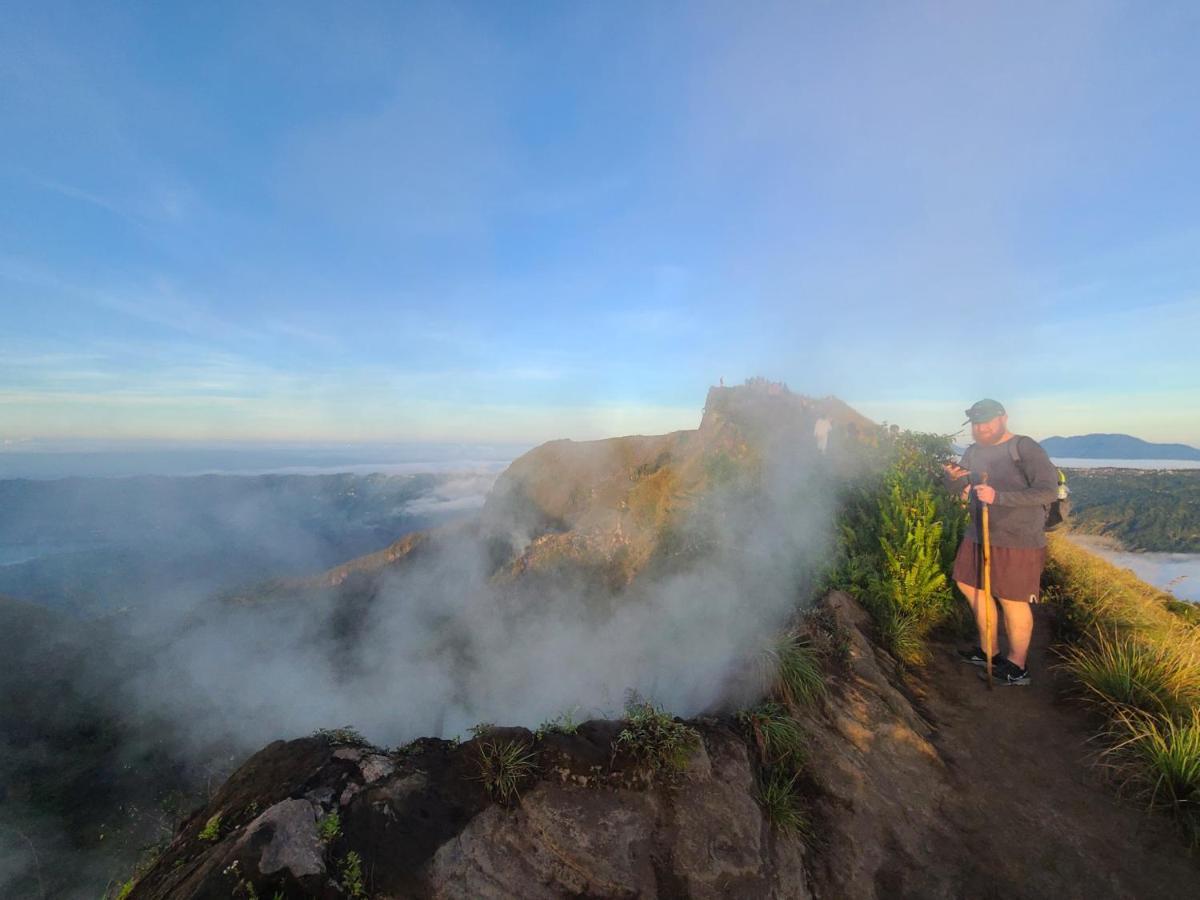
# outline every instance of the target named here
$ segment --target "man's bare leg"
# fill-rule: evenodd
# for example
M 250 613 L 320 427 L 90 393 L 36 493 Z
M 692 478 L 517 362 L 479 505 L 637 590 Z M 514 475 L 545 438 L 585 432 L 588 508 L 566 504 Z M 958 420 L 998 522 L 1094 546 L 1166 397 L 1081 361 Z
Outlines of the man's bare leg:
M 988 597 L 986 602 L 991 606 L 986 606 L 977 601 L 983 598 L 983 590 L 974 586 L 960 582 L 955 583 L 966 598 L 975 616 L 979 637 L 979 647 L 986 650 L 991 657 L 998 653 L 998 617 L 996 613 L 994 602 Z M 991 645 L 990 649 L 985 648 L 986 636 L 986 623 L 983 614 L 986 609 L 991 614 Z M 1026 640 L 1026 650 L 1029 644 Z
M 1025 668 L 1032 635 L 1034 621 L 1030 602 L 1017 601 L 1000 598 L 1000 605 L 1004 616 L 1005 628 L 1010 648 L 1008 658 L 1019 667 Z

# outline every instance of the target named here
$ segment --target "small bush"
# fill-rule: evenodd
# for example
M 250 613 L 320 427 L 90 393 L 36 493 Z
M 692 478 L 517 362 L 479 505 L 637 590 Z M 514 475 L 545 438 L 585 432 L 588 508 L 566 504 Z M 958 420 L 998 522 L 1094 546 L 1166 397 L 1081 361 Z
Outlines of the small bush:
M 208 819 L 204 827 L 200 832 L 198 836 L 200 840 L 215 842 L 220 839 L 220 831 L 222 818 L 222 814 L 218 812 Z
M 572 708 L 542 723 L 535 733 L 535 738 L 540 741 L 548 734 L 556 734 L 573 735 L 577 733 L 579 724 L 574 718 L 574 714 L 577 708 Z
M 367 746 L 369 743 L 359 731 L 349 725 L 338 728 L 327 729 L 323 728 L 313 732 L 314 737 L 324 738 L 332 744 L 338 745 Z
M 766 703 L 754 709 L 741 713 L 739 718 L 753 736 L 762 763 L 767 766 L 780 765 L 795 770 L 802 766 L 806 757 L 805 735 L 801 727 L 789 714 L 785 707 L 777 703 Z
M 328 814 L 320 820 L 318 828 L 319 836 L 323 842 L 329 843 L 341 836 L 340 817 L 336 811 Z
M 1171 714 L 1191 707 L 1200 701 L 1200 666 L 1181 648 L 1162 642 L 1147 642 L 1134 635 L 1097 632 L 1088 642 L 1065 649 L 1063 666 L 1085 687 L 1106 704 L 1132 707 L 1145 712 Z
M 648 701 L 632 696 L 625 708 L 626 725 L 618 735 L 617 745 L 627 750 L 634 759 L 652 774 L 665 773 L 669 776 L 681 773 L 701 742 L 699 733 Z
M 493 799 L 503 803 L 519 797 L 518 791 L 521 782 L 535 771 L 535 756 L 525 743 L 514 741 L 488 740 L 479 744 L 479 778 Z
M 346 854 L 339 867 L 341 886 L 348 896 L 357 900 L 364 900 L 367 896 L 364 883 L 361 857 L 356 851 L 351 851 Z
M 806 839 L 811 837 L 811 826 L 796 791 L 796 786 L 799 776 L 795 773 L 789 774 L 781 769 L 775 769 L 767 773 L 759 783 L 758 794 L 759 803 L 769 823 L 776 829 L 784 833 L 795 835 Z
M 839 560 L 828 578 L 831 585 L 849 591 L 863 603 L 874 620 L 881 643 L 902 663 L 917 665 L 927 661 L 925 642 L 930 631 L 958 615 L 947 577 L 966 523 L 966 505 L 941 488 L 940 464 L 950 458 L 948 436 L 904 433 L 886 441 L 879 474 L 851 490 L 844 499 L 839 523 L 841 536 Z

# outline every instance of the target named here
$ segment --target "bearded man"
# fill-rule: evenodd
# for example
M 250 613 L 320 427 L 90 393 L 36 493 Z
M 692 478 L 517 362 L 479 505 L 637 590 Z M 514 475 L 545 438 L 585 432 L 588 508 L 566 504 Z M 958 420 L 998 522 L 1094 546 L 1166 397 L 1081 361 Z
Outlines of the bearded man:
M 982 667 L 987 665 L 985 612 L 995 618 L 995 601 L 999 603 L 1008 643 L 1007 655 L 1001 656 L 994 628 L 987 652 L 993 659 L 993 677 L 1003 685 L 1026 685 L 1031 682 L 1027 664 L 1034 623 L 1031 604 L 1038 601 L 1046 544 L 1044 529 L 1047 508 L 1058 496 L 1057 470 L 1042 447 L 1033 438 L 1013 434 L 1008 430 L 1006 409 L 996 400 L 983 399 L 965 411 L 974 442 L 964 453 L 959 464 L 945 465 L 949 485 L 971 500 L 970 522 L 954 561 L 953 578 L 971 606 L 979 631 L 979 646 L 959 653 L 965 661 Z M 981 515 L 984 504 L 989 507 L 990 573 L 991 597 L 983 597 Z

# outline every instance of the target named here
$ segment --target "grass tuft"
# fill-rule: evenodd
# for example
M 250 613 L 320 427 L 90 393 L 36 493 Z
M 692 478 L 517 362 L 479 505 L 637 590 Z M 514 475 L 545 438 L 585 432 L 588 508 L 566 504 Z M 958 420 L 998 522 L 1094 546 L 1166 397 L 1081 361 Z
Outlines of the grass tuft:
M 1169 807 L 1183 822 L 1194 845 L 1200 838 L 1200 709 L 1191 709 L 1188 714 L 1179 718 L 1166 718 L 1130 710 L 1117 710 L 1113 725 L 1114 744 L 1105 752 L 1111 764 L 1127 781 L 1141 785 L 1151 807 Z
M 1131 707 L 1145 712 L 1169 715 L 1191 708 L 1200 702 L 1200 666 L 1185 647 L 1160 641 L 1148 641 L 1133 634 L 1096 631 L 1089 641 L 1065 649 L 1063 666 L 1103 703 L 1119 707 Z
M 876 611 L 876 621 L 881 643 L 903 664 L 916 666 L 926 664 L 929 656 L 925 638 L 929 627 L 925 621 L 914 615 L 890 608 Z
M 626 725 L 618 735 L 616 743 L 630 753 L 638 763 L 652 774 L 665 773 L 669 776 L 680 774 L 701 743 L 700 735 L 691 727 L 674 719 L 670 714 L 646 700 L 631 695 L 625 710 Z
M 739 717 L 752 735 L 764 766 L 779 765 L 795 771 L 804 764 L 807 754 L 805 735 L 800 725 L 782 704 L 767 702 L 754 709 L 742 712 Z
M 812 827 L 796 791 L 796 785 L 799 777 L 797 773 L 788 774 L 781 769 L 774 769 L 764 776 L 758 785 L 758 797 L 760 805 L 769 823 L 778 831 L 808 839 L 812 837 Z
M 827 692 L 820 659 L 812 644 L 792 631 L 780 636 L 765 650 L 763 663 L 766 673 L 767 692 L 792 709 L 797 709 L 814 704 L 825 697 Z
M 535 738 L 540 741 L 550 734 L 576 735 L 580 724 L 574 717 L 578 707 L 572 708 L 542 723 L 535 732 Z
M 535 756 L 524 742 L 497 740 L 484 740 L 479 745 L 479 777 L 492 798 L 504 804 L 519 798 L 519 789 L 521 782 L 536 770 Z

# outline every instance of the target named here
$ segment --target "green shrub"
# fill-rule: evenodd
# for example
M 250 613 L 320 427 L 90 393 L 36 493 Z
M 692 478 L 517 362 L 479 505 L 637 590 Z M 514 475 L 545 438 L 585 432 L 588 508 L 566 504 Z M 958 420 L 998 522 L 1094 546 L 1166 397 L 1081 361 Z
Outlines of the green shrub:
M 198 836 L 200 840 L 215 842 L 220 839 L 220 831 L 222 818 L 222 814 L 218 812 L 209 818 Z
M 520 796 L 518 792 L 521 782 L 535 771 L 535 756 L 525 743 L 515 741 L 487 740 L 479 744 L 479 778 L 489 793 L 495 800 L 505 803 Z
M 322 818 L 319 823 L 318 830 L 321 840 L 326 843 L 332 842 L 341 836 L 340 816 L 335 810 Z
M 369 743 L 357 729 L 347 725 L 342 727 L 329 729 L 325 728 L 318 729 L 312 733 L 314 737 L 324 738 L 332 744 L 338 745 L 367 746 Z
M 957 610 L 947 576 L 966 523 L 965 505 L 942 488 L 940 464 L 950 458 L 948 437 L 907 433 L 885 440 L 885 465 L 879 473 L 852 488 L 843 499 L 838 562 L 829 575 L 829 584 L 854 594 L 872 614 L 881 643 L 903 663 L 920 664 L 927 659 L 925 644 L 929 631 L 951 618 Z
M 652 774 L 664 773 L 670 776 L 681 773 L 701 742 L 699 733 L 648 701 L 632 696 L 625 708 L 625 726 L 618 735 L 616 743 Z
M 535 732 L 535 738 L 540 741 L 548 734 L 557 734 L 572 735 L 577 734 L 579 723 L 573 718 L 577 707 L 566 711 L 542 723 Z
M 367 896 L 364 883 L 361 857 L 356 851 L 351 851 L 346 854 L 339 867 L 340 879 L 342 888 L 348 896 L 357 900 L 364 900 Z

